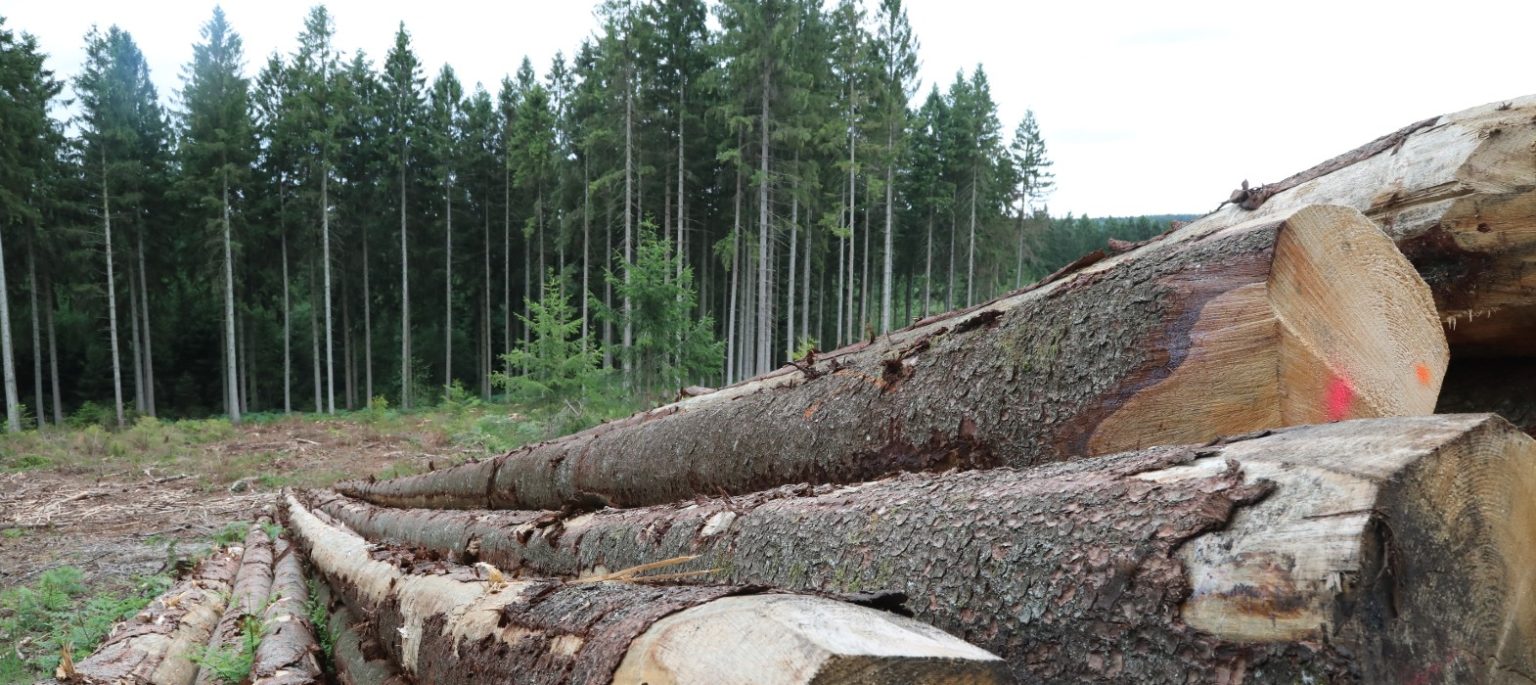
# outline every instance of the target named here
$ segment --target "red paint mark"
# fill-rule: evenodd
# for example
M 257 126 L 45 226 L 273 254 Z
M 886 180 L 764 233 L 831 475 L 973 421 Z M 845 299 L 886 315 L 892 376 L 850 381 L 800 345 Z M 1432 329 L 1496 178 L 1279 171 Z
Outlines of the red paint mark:
M 1429 368 L 1423 363 L 1416 364 L 1415 371 L 1420 384 L 1426 386 L 1430 385 L 1432 378 L 1432 374 Z
M 1349 415 L 1355 394 L 1348 380 L 1338 375 L 1332 375 L 1327 388 L 1326 407 L 1328 421 L 1337 421 L 1345 418 Z

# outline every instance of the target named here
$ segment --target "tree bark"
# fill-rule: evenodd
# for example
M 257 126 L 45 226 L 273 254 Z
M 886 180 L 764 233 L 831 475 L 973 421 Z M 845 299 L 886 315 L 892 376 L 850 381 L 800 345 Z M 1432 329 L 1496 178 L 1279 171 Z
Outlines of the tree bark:
M 284 537 L 276 541 L 270 601 L 263 615 L 263 637 L 255 652 L 250 677 L 251 685 L 310 685 L 326 682 L 317 656 L 321 649 L 307 613 L 308 594 L 306 580 L 297 552 Z
M 253 525 L 246 534 L 243 547 L 238 550 L 231 549 L 231 554 L 238 554 L 240 561 L 224 610 L 207 643 L 208 648 L 219 649 L 238 648 L 244 636 L 245 623 L 249 618 L 259 621 L 272 590 L 273 568 L 273 542 L 261 525 Z M 198 669 L 195 682 L 199 685 L 223 682 L 212 669 Z
M 1429 284 L 1452 346 L 1459 354 L 1486 356 L 1529 356 L 1536 352 L 1536 340 L 1529 333 L 1536 324 L 1536 273 L 1526 266 L 1536 252 L 1536 168 L 1529 164 L 1529 151 L 1536 142 L 1536 95 L 1511 101 L 1494 103 L 1418 122 L 1279 182 L 1233 194 L 1233 201 L 1195 223 L 1208 226 L 1229 225 L 1259 215 L 1284 212 L 1302 204 L 1323 202 L 1359 208 L 1397 242 Z
M 794 590 L 906 594 L 916 617 L 1006 658 L 1019 682 L 1526 682 L 1514 676 L 1536 670 L 1536 576 L 1529 566 L 1536 530 L 1536 442 L 1492 415 L 1443 415 L 1343 422 L 1258 433 L 1196 447 L 1165 447 L 1027 469 L 902 476 L 851 487 L 795 486 L 739 497 L 566 517 L 556 513 L 396 510 L 336 498 L 321 506 L 371 539 L 392 541 L 521 573 L 596 573 L 686 554 L 698 557 L 677 569 L 718 569 L 685 582 L 763 583 Z
M 287 507 L 291 526 L 318 571 L 350 606 L 373 617 L 381 648 L 419 682 L 443 684 L 478 682 L 559 683 L 776 683 L 857 682 L 848 678 L 865 673 L 868 682 L 942 683 L 949 682 L 1001 683 L 1008 681 L 1001 660 L 929 626 L 907 618 L 822 597 L 763 592 L 763 588 L 731 585 L 669 586 L 615 580 L 503 579 L 499 571 L 454 565 L 399 549 L 371 550 L 361 537 L 316 515 L 290 496 Z
M 1448 358 L 1427 288 L 1393 245 L 1357 211 L 1336 206 L 1311 206 L 1284 217 L 1270 217 L 1208 234 L 1183 231 L 971 310 L 947 314 L 759 378 L 485 461 L 389 481 L 344 483 L 338 489 L 378 503 L 455 508 L 557 508 L 575 496 L 627 507 L 687 499 L 697 494 L 744 493 L 786 483 L 859 481 L 899 470 L 1023 466 L 1150 445 L 1195 442 L 1249 430 L 1360 417 L 1430 413 Z
M 191 660 L 191 656 L 200 652 L 218 623 L 240 561 L 239 554 L 225 548 L 203 561 L 189 577 L 176 584 L 131 619 L 115 626 L 105 641 L 91 656 L 75 665 L 77 677 L 66 682 L 92 684 L 142 682 L 169 685 L 192 685 L 198 668 Z

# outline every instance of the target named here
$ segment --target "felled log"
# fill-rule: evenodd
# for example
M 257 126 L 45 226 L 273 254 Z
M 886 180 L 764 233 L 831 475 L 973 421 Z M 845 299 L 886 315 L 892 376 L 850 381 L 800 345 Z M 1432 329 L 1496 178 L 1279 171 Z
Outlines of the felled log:
M 1394 238 L 1431 287 L 1452 346 L 1458 353 L 1508 356 L 1536 354 L 1536 212 L 1536 165 L 1530 162 L 1536 142 L 1536 95 L 1423 120 L 1284 180 L 1234 193 L 1232 203 L 1190 225 L 1197 229 L 1249 221 L 1257 215 L 1287 212 L 1315 202 L 1345 205 L 1360 209 Z
M 332 637 L 332 658 L 337 680 L 342 685 L 409 685 L 409 681 L 401 676 L 387 658 L 377 651 L 377 646 L 365 644 L 365 637 L 358 629 L 360 622 L 346 605 L 331 595 L 328 587 L 323 581 L 316 584 L 328 610 L 329 630 Z M 369 655 L 370 647 L 375 653 Z
M 736 385 L 482 462 L 384 482 L 350 482 L 337 486 L 345 494 L 392 506 L 524 509 L 643 505 L 725 493 L 744 493 L 789 483 L 857 482 L 894 472 L 1040 463 L 1155 444 L 1191 442 L 1262 428 L 1364 417 L 1430 413 L 1448 356 L 1428 291 L 1395 246 L 1358 212 L 1343 207 L 1311 206 L 1207 234 L 1188 232 L 1085 266 L 1073 274 L 966 312 L 957 312 Z
M 115 626 L 105 641 L 89 657 L 73 665 L 74 674 L 60 673 L 60 683 L 152 683 L 156 685 L 193 685 L 198 668 L 190 658 L 203 649 L 221 617 L 241 560 L 239 552 L 227 548 L 216 552 L 199 564 L 188 577 L 176 583 L 133 618 Z
M 381 647 L 415 680 L 443 685 L 474 682 L 561 683 L 808 683 L 851 673 L 866 673 L 903 683 L 1007 682 L 1002 660 L 913 619 L 813 596 L 778 594 L 743 586 L 656 586 L 625 582 L 568 583 L 557 579 L 508 580 L 493 569 L 478 570 L 417 555 L 407 549 L 374 549 L 351 531 L 329 524 L 290 496 L 288 516 L 291 527 L 315 567 L 347 604 L 371 615 Z
M 705 580 L 835 592 L 900 592 L 913 599 L 914 616 L 1005 658 L 1020 682 L 1079 682 L 1096 679 L 1144 683 L 1225 682 L 1524 682 L 1517 674 L 1536 672 L 1536 442 L 1499 418 L 1482 414 L 1354 421 L 1294 428 L 1202 447 L 1165 447 L 1037 467 L 898 477 L 854 486 L 789 487 L 741 497 L 583 514 L 394 510 L 332 495 L 316 503 L 366 536 L 533 574 L 597 573 L 684 555 L 699 557 L 679 570 L 719 569 Z
M 263 637 L 254 655 L 251 677 L 252 685 L 310 685 L 323 682 L 324 674 L 317 657 L 320 647 L 307 612 L 308 595 L 305 575 L 298 555 L 287 539 L 278 539 L 276 546 L 277 550 L 271 598 L 263 617 Z
M 259 620 L 271 590 L 273 571 L 272 543 L 258 520 L 258 525 L 252 525 L 245 538 L 243 547 L 239 548 L 240 564 L 232 585 L 229 600 L 206 646 L 210 649 L 223 649 L 238 648 L 243 638 L 244 624 L 247 619 Z M 212 670 L 199 668 L 195 682 L 199 685 L 209 685 L 222 682 Z

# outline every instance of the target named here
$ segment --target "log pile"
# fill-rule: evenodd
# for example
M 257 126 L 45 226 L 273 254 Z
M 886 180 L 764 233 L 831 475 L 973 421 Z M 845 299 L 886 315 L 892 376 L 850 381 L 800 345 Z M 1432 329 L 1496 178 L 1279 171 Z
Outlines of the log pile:
M 133 618 L 114 627 L 105 642 L 89 657 L 75 664 L 67 655 L 56 673 L 56 682 L 86 685 L 178 685 L 244 683 L 267 685 L 318 685 L 327 682 L 319 662 L 320 645 L 306 612 L 305 576 L 298 556 L 292 553 L 286 534 L 271 538 L 271 517 L 261 517 L 248 529 L 243 545 L 218 549 L 196 564 L 192 571 Z M 245 654 L 255 663 L 247 674 L 228 673 L 252 634 L 260 639 L 253 654 Z
M 675 403 L 563 438 L 427 474 L 285 494 L 280 514 L 292 539 L 248 538 L 243 559 L 214 557 L 185 583 L 226 583 L 200 604 L 155 606 L 205 617 L 145 621 L 226 643 L 230 616 L 254 615 L 250 597 L 270 596 L 251 682 L 434 683 L 1187 683 L 1526 683 L 1536 680 L 1536 439 L 1536 398 L 1521 378 L 1536 378 L 1536 215 L 1536 96 L 1421 121 L 1275 184 L 1244 185 L 1212 213 L 1143 244 L 1117 243 L 1024 290 L 716 390 L 687 388 Z M 304 565 L 329 620 L 321 656 L 304 608 Z M 114 663 L 122 680 L 132 624 L 78 669 Z M 172 670 L 181 650 L 144 659 L 142 673 Z

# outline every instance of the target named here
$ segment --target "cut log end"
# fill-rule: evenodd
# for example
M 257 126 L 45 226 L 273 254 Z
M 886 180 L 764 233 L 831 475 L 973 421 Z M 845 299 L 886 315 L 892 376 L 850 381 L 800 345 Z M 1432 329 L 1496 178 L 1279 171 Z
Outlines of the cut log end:
M 1181 614 L 1191 627 L 1228 639 L 1253 642 L 1316 641 L 1351 645 L 1369 682 L 1505 682 L 1512 673 L 1536 673 L 1536 442 L 1504 420 L 1485 414 L 1398 420 L 1404 430 L 1363 433 L 1355 422 L 1318 427 L 1227 447 L 1221 457 L 1140 476 L 1168 483 L 1225 468 L 1225 458 L 1239 459 L 1248 478 L 1272 480 L 1281 492 L 1307 493 L 1307 497 L 1274 497 L 1238 512 L 1227 529 L 1200 538 L 1180 549 L 1194 589 Z
M 1169 338 L 1165 376 L 1144 388 L 1132 383 L 1133 394 L 1094 430 L 1087 452 L 1101 454 L 1159 444 L 1196 443 L 1253 429 L 1363 418 L 1431 414 L 1450 356 L 1429 289 L 1393 242 L 1361 213 L 1345 206 L 1307 205 L 1278 216 L 1267 216 L 1230 228 L 1225 235 L 1261 232 L 1274 237 L 1260 241 L 1269 251 L 1256 255 L 1238 247 L 1218 260 L 1191 267 L 1167 283 L 1188 312 L 1180 318 L 1190 320 L 1188 338 Z M 1191 244 L 1212 238 L 1208 227 L 1192 226 L 1164 242 Z
M 1280 357 L 1282 424 L 1291 425 L 1359 418 L 1420 415 L 1432 413 L 1450 355 L 1429 288 L 1392 241 L 1358 211 L 1340 206 L 1314 205 L 1292 214 L 1279 237 L 1268 287 L 1270 301 L 1283 330 Z
M 633 641 L 613 680 L 616 685 L 680 685 L 684 683 L 759 684 L 808 682 L 820 684 L 895 683 L 1011 683 L 1005 661 L 918 621 L 813 597 L 785 595 L 758 595 L 724 598 L 665 617 Z

